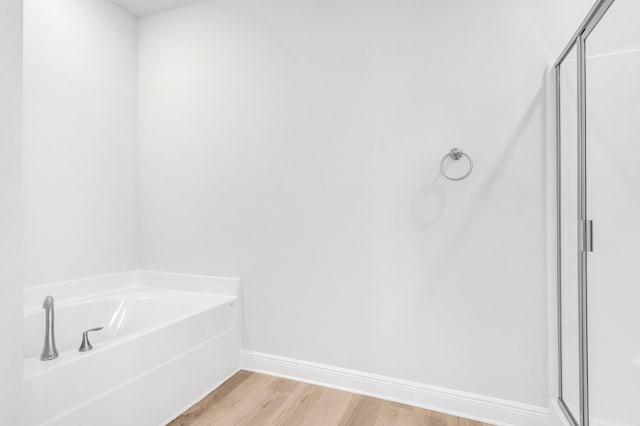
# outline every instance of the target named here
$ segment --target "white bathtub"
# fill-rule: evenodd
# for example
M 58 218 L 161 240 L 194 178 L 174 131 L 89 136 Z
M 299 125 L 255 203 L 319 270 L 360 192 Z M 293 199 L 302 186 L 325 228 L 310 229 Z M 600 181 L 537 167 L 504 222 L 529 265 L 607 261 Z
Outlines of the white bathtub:
M 239 281 L 234 279 L 139 271 L 134 272 L 25 289 L 24 330 L 25 418 L 27 425 L 164 425 L 216 387 L 238 370 L 241 338 L 240 323 Z M 41 306 L 42 299 L 49 294 L 55 298 L 55 330 L 59 357 L 52 361 L 39 361 L 44 335 L 44 312 Z M 94 350 L 84 353 L 78 352 L 83 330 L 101 326 L 105 329 L 89 334 Z

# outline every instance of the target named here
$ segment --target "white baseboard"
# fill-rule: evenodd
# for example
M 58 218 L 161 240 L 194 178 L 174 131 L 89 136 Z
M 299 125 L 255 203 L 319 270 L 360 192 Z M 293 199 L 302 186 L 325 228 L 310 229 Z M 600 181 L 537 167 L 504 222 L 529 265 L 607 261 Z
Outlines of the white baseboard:
M 470 419 L 498 425 L 531 426 L 548 426 L 550 417 L 547 408 L 460 391 L 353 370 L 278 356 L 244 350 L 241 355 L 241 369 L 277 376 L 397 402 Z

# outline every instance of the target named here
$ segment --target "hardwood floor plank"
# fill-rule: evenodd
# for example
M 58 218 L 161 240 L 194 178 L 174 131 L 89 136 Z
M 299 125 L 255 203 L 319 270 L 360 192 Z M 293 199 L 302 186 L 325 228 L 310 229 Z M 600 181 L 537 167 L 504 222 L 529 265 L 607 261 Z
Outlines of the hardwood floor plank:
M 298 382 L 278 377 L 273 377 L 272 381 L 267 388 L 275 392 L 282 392 L 290 394 L 301 384 Z
M 274 378 L 267 388 L 267 392 L 264 401 L 258 406 L 252 412 L 245 420 L 238 424 L 238 426 L 245 426 L 264 425 L 269 424 L 269 419 L 276 414 L 292 395 L 295 390 L 299 385 L 295 382 L 277 378 Z
M 403 404 L 387 401 L 386 401 L 381 410 L 375 424 L 378 426 L 403 425 L 426 425 L 426 410 L 421 409 Z
M 425 424 L 429 426 L 457 426 L 457 422 L 458 418 L 441 413 L 432 411 L 427 411 L 425 418 Z
M 342 426 L 367 426 L 374 425 L 378 416 L 380 410 L 386 401 L 362 395 L 356 395 L 352 398 L 351 402 L 339 424 Z
M 400 424 L 401 419 L 403 419 L 406 415 L 409 410 L 404 406 L 389 401 L 385 401 L 382 405 L 375 422 L 375 426 L 388 426 L 393 425 Z
M 187 423 L 170 423 L 170 426 L 206 426 L 214 424 L 214 418 L 216 425 L 233 425 L 237 418 L 245 416 L 249 405 L 258 403 L 261 399 L 262 391 L 271 380 L 271 376 L 250 373 L 247 378 L 228 391 L 223 393 L 217 398 L 215 396 L 209 400 L 204 408 L 197 410 L 197 414 Z
M 299 402 L 308 391 L 311 385 L 298 382 L 293 382 L 297 385 L 289 394 L 284 402 L 266 421 L 265 425 L 284 425 L 287 419 L 296 408 L 298 406 Z
M 459 418 L 407 405 L 295 381 L 246 371 L 241 371 L 169 424 L 173 426 L 379 426 L 492 426 L 483 423 Z
M 170 422 L 168 426 L 191 426 L 195 420 L 197 418 L 207 412 L 213 405 L 217 404 L 244 382 L 252 377 L 252 373 L 245 371 L 239 371 L 215 390 L 189 409 L 176 419 Z
M 477 421 L 466 419 L 461 418 L 457 418 L 458 420 L 457 426 L 489 426 L 484 423 Z
M 282 419 L 282 425 L 292 425 L 290 426 L 305 424 L 308 418 L 308 413 L 318 402 L 323 391 L 322 387 L 310 385 L 302 386 L 303 392 L 291 408 Z
M 300 421 L 306 426 L 318 426 L 337 425 L 342 417 L 351 400 L 352 394 L 346 392 L 328 388 L 318 387 L 320 390 L 320 394 L 313 405 L 308 406 L 306 411 L 299 413 L 291 419 L 288 419 L 288 424 L 297 425 L 302 424 L 293 422 Z
M 262 375 L 256 375 L 254 381 L 248 384 L 252 386 L 239 387 L 232 393 L 228 396 L 226 401 L 220 402 L 218 411 L 214 407 L 205 415 L 192 426 L 207 426 L 213 424 L 234 426 L 244 424 L 264 402 L 265 398 L 269 396 L 268 385 L 272 382 L 273 377 Z

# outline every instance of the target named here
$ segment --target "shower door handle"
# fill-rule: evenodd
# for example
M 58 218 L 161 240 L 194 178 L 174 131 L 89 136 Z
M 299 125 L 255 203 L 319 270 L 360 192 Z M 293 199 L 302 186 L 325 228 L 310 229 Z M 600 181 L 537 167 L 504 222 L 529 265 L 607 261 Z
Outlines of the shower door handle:
M 580 244 L 581 252 L 593 252 L 593 220 L 581 220 L 581 233 L 580 231 L 581 240 Z

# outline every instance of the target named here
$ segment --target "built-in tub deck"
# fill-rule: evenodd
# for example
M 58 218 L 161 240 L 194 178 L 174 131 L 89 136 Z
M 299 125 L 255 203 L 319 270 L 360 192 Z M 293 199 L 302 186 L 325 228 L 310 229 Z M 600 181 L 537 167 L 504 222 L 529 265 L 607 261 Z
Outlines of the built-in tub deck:
M 82 424 L 161 424 L 167 422 L 238 370 L 240 349 L 239 280 L 230 279 L 139 271 L 83 281 L 50 285 L 25 290 L 24 329 L 24 363 L 26 402 L 26 425 L 49 424 L 71 425 Z M 44 312 L 37 300 L 51 294 L 55 300 L 55 331 L 59 358 L 43 362 L 39 358 L 44 337 Z M 95 327 L 105 327 L 89 336 L 95 349 L 85 353 L 78 352 L 83 331 Z M 140 403 L 133 407 L 123 402 L 131 398 L 140 398 Z

